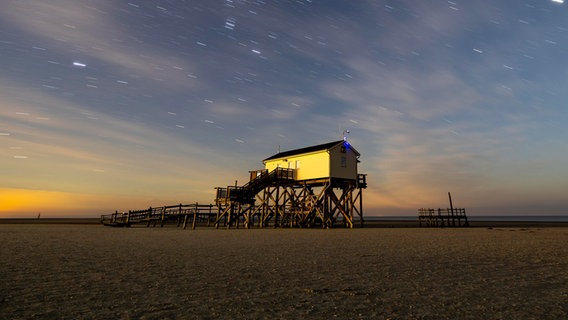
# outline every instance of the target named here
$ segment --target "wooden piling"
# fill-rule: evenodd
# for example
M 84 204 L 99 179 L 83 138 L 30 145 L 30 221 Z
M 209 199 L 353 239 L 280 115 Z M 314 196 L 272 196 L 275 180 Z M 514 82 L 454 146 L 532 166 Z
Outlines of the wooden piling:
M 195 206 L 195 207 L 193 211 L 193 215 L 192 230 L 195 230 L 198 217 L 198 211 L 199 211 L 198 207 L 198 203 L 196 201 Z

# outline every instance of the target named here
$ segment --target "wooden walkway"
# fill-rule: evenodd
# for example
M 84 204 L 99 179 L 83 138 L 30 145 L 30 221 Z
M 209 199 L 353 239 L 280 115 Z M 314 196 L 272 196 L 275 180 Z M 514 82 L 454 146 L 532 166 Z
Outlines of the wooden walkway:
M 126 212 L 117 212 L 110 214 L 101 216 L 100 222 L 105 226 L 124 227 L 129 227 L 136 224 L 144 224 L 148 227 L 151 225 L 155 226 L 159 223 L 162 228 L 166 222 L 175 222 L 179 228 L 181 225 L 185 230 L 189 224 L 193 230 L 196 228 L 197 223 L 207 224 L 208 227 L 211 222 L 216 220 L 218 214 L 213 210 L 214 205 L 210 204 L 206 205 L 195 204 L 182 205 L 184 204 L 159 207 L 152 207 L 142 210 L 137 210 Z
M 174 222 L 186 229 L 189 224 L 193 230 L 198 225 L 218 228 L 223 224 L 228 230 L 234 225 L 237 229 L 241 223 L 246 228 L 250 228 L 257 224 L 259 228 L 269 227 L 313 227 L 332 228 L 336 223 L 353 229 L 353 218 L 356 213 L 360 217 L 359 222 L 363 227 L 362 189 L 366 188 L 366 175 L 358 174 L 357 180 L 324 178 L 300 182 L 294 180 L 294 169 L 286 168 L 277 168 L 269 173 L 267 169 L 251 171 L 251 180 L 242 186 L 215 187 L 217 192 L 215 204 L 202 205 L 196 204 L 166 206 L 102 215 L 100 221 L 105 226 L 123 227 L 144 224 L 148 227 Z
M 440 208 L 436 209 L 426 208 L 420 208 L 418 217 L 419 219 L 419 226 L 434 227 L 468 227 L 469 223 L 467 219 L 465 208 Z

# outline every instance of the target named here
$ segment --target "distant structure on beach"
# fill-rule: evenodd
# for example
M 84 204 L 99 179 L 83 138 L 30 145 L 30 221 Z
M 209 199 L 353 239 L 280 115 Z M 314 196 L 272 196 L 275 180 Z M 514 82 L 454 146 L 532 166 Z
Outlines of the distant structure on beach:
M 357 173 L 360 153 L 345 139 L 337 141 L 278 153 L 263 160 L 265 169 L 250 171 L 250 181 L 242 186 L 217 187 L 216 205 L 220 214 L 217 220 L 225 218 L 228 226 L 241 220 L 246 228 L 258 223 L 261 228 L 271 224 L 275 226 L 306 227 L 321 226 L 329 229 L 339 222 L 351 229 L 354 225 L 354 217 L 358 216 L 361 225 L 363 225 L 362 189 L 367 187 L 365 174 Z
M 217 228 L 222 225 L 228 228 L 242 224 L 246 229 L 256 225 L 260 228 L 269 227 L 314 227 L 331 228 L 337 225 L 353 228 L 357 218 L 362 227 L 364 223 L 362 190 L 367 187 L 365 174 L 357 173 L 360 154 L 345 138 L 342 140 L 278 153 L 263 160 L 264 169 L 249 171 L 250 179 L 246 184 L 215 188 L 216 192 L 215 204 L 206 205 L 192 204 L 186 205 L 182 204 L 106 215 L 101 215 L 101 224 L 112 226 L 129 226 L 137 223 L 158 224 L 162 225 L 172 219 L 185 228 L 190 222 L 193 229 L 200 223 L 212 224 Z
M 423 225 L 429 227 L 468 227 L 469 223 L 467 217 L 465 208 L 454 208 L 453 205 L 451 194 L 449 191 L 448 195 L 450 207 L 448 208 L 440 208 L 436 209 L 428 208 L 419 208 L 418 211 L 419 226 L 422 227 Z

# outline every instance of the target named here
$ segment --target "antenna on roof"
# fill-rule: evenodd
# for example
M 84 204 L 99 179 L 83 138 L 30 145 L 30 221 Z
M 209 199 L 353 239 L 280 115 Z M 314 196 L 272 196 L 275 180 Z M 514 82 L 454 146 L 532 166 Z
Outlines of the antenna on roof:
M 347 141 L 347 135 L 351 132 L 348 130 L 344 130 L 343 133 L 343 140 L 346 141 Z

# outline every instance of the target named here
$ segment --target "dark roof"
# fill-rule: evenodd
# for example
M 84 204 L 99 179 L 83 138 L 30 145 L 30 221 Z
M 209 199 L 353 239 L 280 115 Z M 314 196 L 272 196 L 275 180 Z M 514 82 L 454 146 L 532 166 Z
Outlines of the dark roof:
M 337 141 L 331 142 L 314 146 L 307 147 L 288 151 L 278 153 L 270 157 L 263 160 L 263 162 L 265 161 L 282 158 L 291 156 L 301 154 L 331 149 L 333 147 L 339 144 L 344 142 L 343 140 L 339 140 Z

